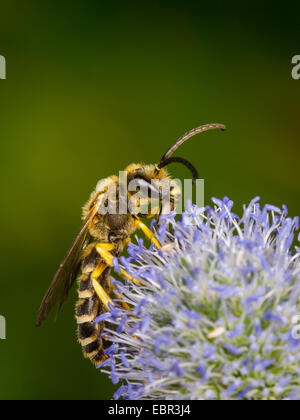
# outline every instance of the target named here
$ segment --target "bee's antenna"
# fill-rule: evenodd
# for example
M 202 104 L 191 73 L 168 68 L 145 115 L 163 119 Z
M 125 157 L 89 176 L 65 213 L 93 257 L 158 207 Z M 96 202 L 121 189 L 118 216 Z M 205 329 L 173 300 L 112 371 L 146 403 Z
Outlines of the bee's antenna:
M 193 182 L 194 184 L 196 180 L 199 179 L 198 172 L 194 166 L 188 161 L 182 158 L 178 157 L 173 157 L 166 159 L 162 162 L 160 162 L 158 169 L 159 170 L 165 166 L 166 166 L 171 163 L 176 162 L 184 164 L 191 172 L 193 177 Z
M 214 129 L 221 129 L 222 131 L 226 130 L 226 126 L 222 124 L 215 123 L 213 124 L 206 124 L 193 129 L 186 133 L 175 142 L 168 150 L 163 156 L 158 165 L 159 170 L 162 166 L 165 160 L 169 159 L 170 157 L 175 151 L 180 146 L 187 140 L 197 134 L 206 131 Z

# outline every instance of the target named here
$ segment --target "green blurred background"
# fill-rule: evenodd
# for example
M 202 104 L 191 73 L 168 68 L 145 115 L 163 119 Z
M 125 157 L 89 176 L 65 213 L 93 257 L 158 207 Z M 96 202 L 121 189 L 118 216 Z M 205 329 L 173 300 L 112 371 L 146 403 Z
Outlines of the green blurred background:
M 190 159 L 199 169 L 200 176 L 205 179 L 205 198 L 228 196 L 236 202 L 235 212 L 239 212 L 242 204 L 259 194 L 264 202 L 288 205 L 291 215 L 300 214 L 299 159 L 299 130 L 300 82 L 291 78 L 291 57 L 300 53 L 299 8 L 287 1 L 280 9 L 267 2 L 226 2 L 176 1 L 89 1 L 73 2 L 0 0 L 0 53 L 7 59 L 7 80 L 0 80 L 1 222 L 1 250 L 2 264 L 0 302 L 0 313 L 7 318 L 7 340 L 0 340 L 0 399 L 23 399 L 111 399 L 113 389 L 109 379 L 98 371 L 83 357 L 75 336 L 76 324 L 74 319 L 75 289 L 56 323 L 51 318 L 38 330 L 34 324 L 40 301 L 80 224 L 81 208 L 99 179 L 117 172 L 133 161 L 156 162 L 172 142 L 186 131 L 202 123 L 219 122 L 228 125 L 227 133 L 210 132 L 195 138 L 181 149 L 180 156 Z M 188 172 L 180 165 L 171 165 L 172 174 L 183 178 Z

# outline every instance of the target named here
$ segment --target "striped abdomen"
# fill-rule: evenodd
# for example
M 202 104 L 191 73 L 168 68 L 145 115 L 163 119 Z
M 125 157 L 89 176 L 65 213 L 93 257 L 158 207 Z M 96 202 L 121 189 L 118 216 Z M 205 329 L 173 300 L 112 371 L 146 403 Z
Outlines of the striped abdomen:
M 93 287 L 91 279 L 91 274 L 95 264 L 91 264 L 84 260 L 83 263 L 82 273 L 78 280 L 78 291 L 79 299 L 76 305 L 76 318 L 78 325 L 78 339 L 82 346 L 85 357 L 89 358 L 97 365 L 103 362 L 106 358 L 104 351 L 110 344 L 105 342 L 101 336 L 104 328 L 104 323 L 95 323 L 94 319 L 102 313 L 108 311 L 99 299 Z M 108 267 L 102 274 L 98 281 L 107 292 L 110 284 L 109 283 L 110 268 Z

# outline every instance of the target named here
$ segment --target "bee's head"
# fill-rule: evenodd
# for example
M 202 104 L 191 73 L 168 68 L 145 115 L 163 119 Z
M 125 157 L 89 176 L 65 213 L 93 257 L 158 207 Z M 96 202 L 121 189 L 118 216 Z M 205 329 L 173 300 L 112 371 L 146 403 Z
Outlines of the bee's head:
M 157 172 L 157 165 L 130 164 L 126 169 L 127 177 L 127 187 L 129 203 L 129 211 L 140 217 L 152 217 L 159 213 L 166 195 L 166 192 L 169 191 L 170 195 L 169 201 L 172 202 L 170 208 L 172 211 L 174 208 L 175 194 L 174 185 L 172 185 L 172 180 L 169 176 L 165 168 Z M 176 195 L 178 195 L 178 191 L 176 191 Z
M 169 176 L 167 172 L 166 166 L 175 162 L 183 164 L 191 171 L 194 183 L 198 178 L 198 173 L 195 167 L 187 160 L 179 157 L 171 157 L 178 147 L 194 135 L 208 130 L 217 129 L 226 130 L 225 126 L 221 124 L 208 124 L 196 128 L 186 133 L 174 143 L 162 157 L 158 164 L 153 165 L 131 164 L 126 168 L 127 178 L 128 195 L 135 214 L 141 217 L 152 217 L 156 214 L 160 213 L 162 209 L 167 208 L 171 211 L 174 210 L 176 203 L 181 197 L 181 188 Z

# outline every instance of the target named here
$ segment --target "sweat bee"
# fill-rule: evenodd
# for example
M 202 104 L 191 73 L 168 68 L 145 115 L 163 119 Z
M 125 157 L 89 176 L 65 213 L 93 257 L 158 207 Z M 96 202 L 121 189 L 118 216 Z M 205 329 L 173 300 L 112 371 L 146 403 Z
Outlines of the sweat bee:
M 166 166 L 174 162 L 184 164 L 191 172 L 194 180 L 198 179 L 198 173 L 194 166 L 185 159 L 177 157 L 171 157 L 178 147 L 194 135 L 208 130 L 217 129 L 226 130 L 225 126 L 221 124 L 207 124 L 196 128 L 188 132 L 178 139 L 168 150 L 157 164 L 146 165 L 138 164 L 131 164 L 125 170 L 125 185 L 116 175 L 99 181 L 96 188 L 83 208 L 83 222 L 79 231 L 67 254 L 58 269 L 49 288 L 42 301 L 37 316 L 36 325 L 40 326 L 57 302 L 59 310 L 67 300 L 69 292 L 79 273 L 78 282 L 78 299 L 75 316 L 78 324 L 78 339 L 82 346 L 84 355 L 97 365 L 106 359 L 105 349 L 108 344 L 102 338 L 102 333 L 104 329 L 104 322 L 94 323 L 96 317 L 109 310 L 109 306 L 113 303 L 110 297 L 111 288 L 110 281 L 110 274 L 114 258 L 118 257 L 134 232 L 139 229 L 159 248 L 160 244 L 150 229 L 140 219 L 162 215 L 163 207 L 163 184 L 172 180 L 166 171 Z M 139 189 L 145 191 L 133 202 L 139 206 L 129 206 L 134 195 L 128 185 L 133 181 Z M 172 186 L 169 197 L 169 210 L 174 210 L 179 192 Z M 150 192 L 154 191 L 158 199 L 158 205 L 154 208 L 149 209 Z M 136 281 L 127 274 L 125 270 L 121 270 L 123 275 L 131 281 Z M 141 202 L 146 203 L 146 208 L 141 206 Z M 115 211 L 106 211 L 112 209 Z

